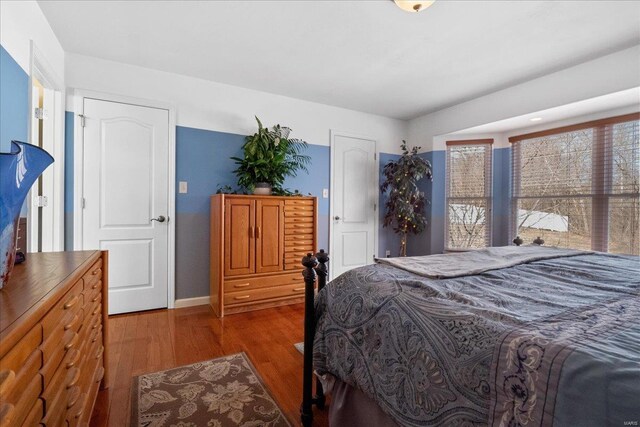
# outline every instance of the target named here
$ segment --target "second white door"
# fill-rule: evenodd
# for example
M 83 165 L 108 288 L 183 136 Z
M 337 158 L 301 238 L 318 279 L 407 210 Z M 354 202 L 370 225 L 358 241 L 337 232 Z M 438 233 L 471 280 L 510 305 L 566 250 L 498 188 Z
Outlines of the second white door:
M 344 272 L 353 268 L 373 263 L 375 252 L 376 205 L 378 200 L 378 169 L 376 159 L 376 143 L 372 140 L 333 133 L 332 150 L 332 229 L 331 240 L 332 254 L 331 267 L 332 277 L 336 277 Z
M 82 217 L 82 235 L 83 249 L 109 250 L 109 314 L 121 313 L 167 307 L 168 261 L 169 142 L 169 114 L 167 110 L 94 99 L 84 98 L 83 189 L 84 206 Z

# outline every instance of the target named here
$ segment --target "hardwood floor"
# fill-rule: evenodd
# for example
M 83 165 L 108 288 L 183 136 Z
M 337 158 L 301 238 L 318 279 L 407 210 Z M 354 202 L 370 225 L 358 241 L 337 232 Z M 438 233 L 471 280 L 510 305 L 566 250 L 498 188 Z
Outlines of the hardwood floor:
M 91 426 L 129 426 L 130 398 L 132 376 L 166 369 L 243 351 L 247 354 L 274 397 L 293 425 L 300 425 L 299 410 L 302 388 L 302 356 L 292 345 L 303 340 L 303 304 L 297 304 L 269 309 L 231 315 L 221 319 L 216 318 L 209 306 L 202 306 L 171 310 L 158 310 L 140 313 L 113 316 L 109 317 L 110 388 L 99 392 L 91 422 Z M 314 425 L 322 426 L 328 425 L 325 411 L 314 410 Z

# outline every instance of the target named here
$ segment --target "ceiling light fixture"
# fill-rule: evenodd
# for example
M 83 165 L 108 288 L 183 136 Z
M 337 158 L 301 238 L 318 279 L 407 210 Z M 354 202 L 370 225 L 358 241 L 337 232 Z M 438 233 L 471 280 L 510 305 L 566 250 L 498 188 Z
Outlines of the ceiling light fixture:
M 433 4 L 436 0 L 424 1 L 400 0 L 393 0 L 396 5 L 403 10 L 409 12 L 419 12 L 427 8 Z
M 533 117 L 535 118 L 531 118 L 530 121 L 535 122 L 540 121 L 543 119 L 540 117 Z

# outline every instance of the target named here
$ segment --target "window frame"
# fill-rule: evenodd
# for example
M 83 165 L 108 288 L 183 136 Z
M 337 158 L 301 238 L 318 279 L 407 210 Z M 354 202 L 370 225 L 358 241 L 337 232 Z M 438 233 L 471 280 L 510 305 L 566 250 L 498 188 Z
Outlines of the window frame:
M 612 181 L 613 175 L 613 169 L 610 161 L 613 148 L 613 143 L 606 136 L 614 134 L 609 128 L 617 124 L 629 122 L 640 121 L 640 112 L 606 118 L 509 137 L 509 141 L 512 145 L 512 173 L 510 223 L 509 235 L 511 241 L 518 233 L 518 200 L 536 198 L 536 196 L 520 196 L 522 166 L 522 152 L 520 142 L 548 136 L 558 135 L 588 129 L 593 129 L 594 136 L 592 150 L 592 170 L 597 172 L 592 174 L 592 189 L 589 195 L 581 195 L 580 198 L 590 198 L 592 211 L 591 220 L 591 250 L 605 252 L 609 251 L 610 200 L 618 198 L 631 197 L 636 193 L 626 194 L 619 194 L 610 192 L 609 185 Z M 538 196 L 537 198 L 549 197 L 547 198 L 562 197 L 561 195 L 553 195 L 549 196 Z
M 446 165 L 445 184 L 445 227 L 444 246 L 445 252 L 458 252 L 474 250 L 478 248 L 466 247 L 454 247 L 450 246 L 450 225 L 451 217 L 449 207 L 451 201 L 460 201 L 484 199 L 486 204 L 485 223 L 485 247 L 492 246 L 493 204 L 493 147 L 494 139 L 490 138 L 483 139 L 455 140 L 446 141 L 445 163 Z M 461 146 L 484 146 L 486 150 L 485 153 L 484 163 L 485 175 L 484 197 L 450 197 L 451 173 L 451 150 Z

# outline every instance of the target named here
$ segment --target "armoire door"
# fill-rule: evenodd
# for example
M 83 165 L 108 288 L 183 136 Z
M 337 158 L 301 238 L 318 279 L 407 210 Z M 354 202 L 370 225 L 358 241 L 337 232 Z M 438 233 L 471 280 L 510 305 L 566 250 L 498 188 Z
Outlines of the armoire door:
M 247 199 L 228 199 L 225 203 L 225 276 L 229 276 L 255 273 L 255 256 L 256 252 L 255 237 L 256 230 L 255 227 L 255 201 Z
M 277 272 L 283 270 L 284 240 L 284 200 L 256 200 L 256 273 Z

